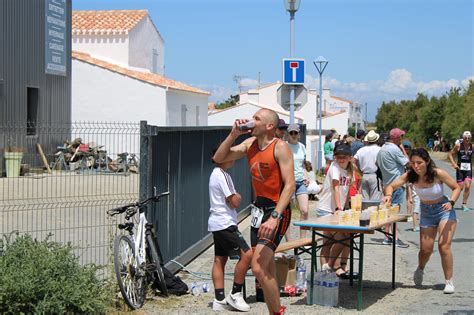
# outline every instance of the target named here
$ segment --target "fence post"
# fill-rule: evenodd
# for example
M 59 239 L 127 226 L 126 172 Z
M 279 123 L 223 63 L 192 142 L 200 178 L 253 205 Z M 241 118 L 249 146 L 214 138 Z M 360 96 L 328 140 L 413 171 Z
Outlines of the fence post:
M 140 179 L 139 196 L 139 200 L 143 200 L 151 196 L 150 191 L 151 193 L 152 188 L 149 184 L 151 180 L 150 170 L 151 162 L 151 149 L 150 137 L 148 129 L 147 121 L 140 121 L 140 156 L 139 173 Z

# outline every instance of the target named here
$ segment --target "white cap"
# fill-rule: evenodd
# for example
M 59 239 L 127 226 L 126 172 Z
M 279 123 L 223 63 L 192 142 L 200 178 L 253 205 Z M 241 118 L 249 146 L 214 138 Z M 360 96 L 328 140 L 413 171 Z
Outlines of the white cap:
M 471 138 L 472 136 L 471 137 L 471 132 L 470 131 L 466 131 L 463 133 L 463 137 Z

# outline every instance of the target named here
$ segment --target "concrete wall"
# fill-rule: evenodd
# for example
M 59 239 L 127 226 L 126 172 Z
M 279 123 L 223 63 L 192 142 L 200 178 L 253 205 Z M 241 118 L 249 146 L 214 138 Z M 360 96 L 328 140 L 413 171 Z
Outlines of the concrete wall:
M 169 126 L 207 126 L 208 124 L 207 106 L 208 102 L 208 95 L 193 93 L 171 89 L 168 89 L 167 94 L 167 102 L 166 125 Z M 181 113 L 185 110 L 185 114 Z
M 128 62 L 131 67 L 144 68 L 164 76 L 164 42 L 154 26 L 149 16 L 146 16 L 130 31 L 129 38 L 130 43 L 129 48 L 129 58 Z M 153 71 L 153 49 L 155 49 L 158 54 L 157 59 L 157 72 Z

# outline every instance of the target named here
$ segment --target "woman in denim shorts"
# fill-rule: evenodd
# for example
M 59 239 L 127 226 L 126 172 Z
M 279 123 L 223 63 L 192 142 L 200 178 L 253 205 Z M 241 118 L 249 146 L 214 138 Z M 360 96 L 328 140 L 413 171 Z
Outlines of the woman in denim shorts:
M 419 197 L 421 205 L 420 226 L 420 246 L 418 266 L 414 274 L 414 281 L 417 286 L 422 286 L 424 269 L 433 251 L 436 236 L 439 235 L 438 240 L 438 247 L 441 257 L 446 284 L 444 289 L 444 293 L 449 294 L 454 293 L 453 272 L 453 254 L 451 248 L 451 243 L 457 225 L 456 214 L 453 207 L 460 194 L 461 190 L 454 179 L 445 171 L 436 167 L 426 150 L 422 148 L 416 148 L 411 152 L 410 157 L 411 169 L 398 179 L 386 187 L 384 201 L 390 203 L 393 191 L 398 188 L 407 183 L 412 183 L 415 191 Z M 444 183 L 452 190 L 451 196 L 449 198 L 444 195 Z

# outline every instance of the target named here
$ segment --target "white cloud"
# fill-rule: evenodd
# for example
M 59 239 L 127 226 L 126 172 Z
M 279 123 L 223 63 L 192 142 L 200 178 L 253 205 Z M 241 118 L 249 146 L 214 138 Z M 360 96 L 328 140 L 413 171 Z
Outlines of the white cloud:
M 209 102 L 220 102 L 224 101 L 230 97 L 232 95 L 238 94 L 238 91 L 227 87 L 215 85 L 194 85 L 197 87 L 206 91 L 210 92 L 211 94 L 209 97 Z
M 254 79 L 247 78 L 244 78 L 240 81 L 240 85 L 243 87 L 256 87 L 258 85 L 258 81 Z
M 387 93 L 399 93 L 407 90 L 413 87 L 414 83 L 412 79 L 412 74 L 408 70 L 404 69 L 397 69 L 392 71 L 389 75 L 388 79 L 380 86 L 380 90 Z

